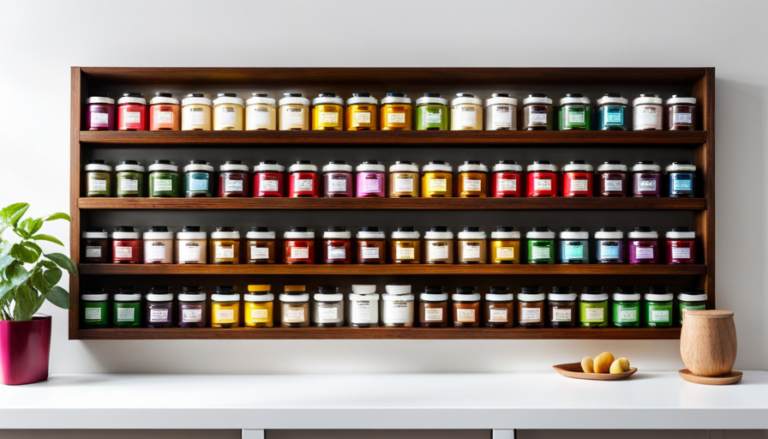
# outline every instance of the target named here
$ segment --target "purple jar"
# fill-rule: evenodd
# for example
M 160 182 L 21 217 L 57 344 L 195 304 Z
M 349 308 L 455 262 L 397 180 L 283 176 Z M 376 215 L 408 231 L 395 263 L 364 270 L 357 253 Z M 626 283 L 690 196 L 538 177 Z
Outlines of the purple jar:
M 89 97 L 87 101 L 84 130 L 93 131 L 111 131 L 115 130 L 115 103 L 114 99 L 106 97 Z
M 332 161 L 323 167 L 324 179 L 324 197 L 353 197 L 352 166 L 343 161 Z
M 634 230 L 628 233 L 629 247 L 629 264 L 657 264 L 659 260 L 659 248 L 658 233 L 649 227 L 636 227 Z
M 357 177 L 356 197 L 385 197 L 385 166 L 377 161 L 366 161 L 356 167 Z
M 152 286 L 150 291 L 146 296 L 146 322 L 148 328 L 170 328 L 173 324 L 173 296 L 170 292 L 170 288 L 166 286 Z
M 641 161 L 632 167 L 633 179 L 633 197 L 659 197 L 661 189 L 661 181 L 660 166 L 654 162 L 650 161 Z
M 626 244 L 624 240 L 624 235 L 623 231 L 619 230 L 615 227 L 604 227 L 594 233 L 595 243 L 595 259 L 597 263 L 606 264 L 622 264 L 626 263 Z
M 207 324 L 206 315 L 207 317 L 206 296 L 201 286 L 185 286 L 182 293 L 178 294 L 178 311 L 179 321 L 178 326 L 184 328 L 204 328 Z

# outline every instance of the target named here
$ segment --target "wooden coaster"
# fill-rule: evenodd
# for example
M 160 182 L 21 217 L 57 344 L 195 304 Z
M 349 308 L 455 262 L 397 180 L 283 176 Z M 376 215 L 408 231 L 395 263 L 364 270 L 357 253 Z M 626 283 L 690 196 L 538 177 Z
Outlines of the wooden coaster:
M 728 374 L 724 375 L 711 377 L 699 376 L 693 374 L 687 369 L 681 369 L 678 374 L 685 380 L 692 383 L 708 385 L 725 385 L 734 384 L 740 382 L 743 376 L 743 372 L 739 371 L 732 371 Z

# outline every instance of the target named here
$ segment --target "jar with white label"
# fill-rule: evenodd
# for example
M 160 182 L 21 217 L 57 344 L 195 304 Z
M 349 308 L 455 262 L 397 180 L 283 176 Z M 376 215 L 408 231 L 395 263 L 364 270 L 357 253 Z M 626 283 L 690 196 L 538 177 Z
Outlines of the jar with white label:
M 482 99 L 476 98 L 474 94 L 468 93 L 457 93 L 457 97 L 452 100 L 451 105 L 451 130 L 483 130 L 483 103 Z
M 325 264 L 350 264 L 352 259 L 351 236 L 351 232 L 347 230 L 345 226 L 330 226 L 323 234 L 323 260 Z
M 173 264 L 173 232 L 170 232 L 166 226 L 151 226 L 148 231 L 143 233 L 144 247 L 144 264 Z
M 476 290 L 476 286 L 458 286 L 455 294 L 452 295 L 453 307 L 453 327 L 479 327 L 481 315 L 480 308 L 480 302 L 481 296 Z
M 429 231 L 424 234 L 424 264 L 454 264 L 454 234 L 445 226 L 431 226 Z
M 274 264 L 276 260 L 276 236 L 275 232 L 268 229 L 268 227 L 260 226 L 258 227 L 253 227 L 246 233 L 247 259 L 247 264 Z
M 443 286 L 425 286 L 425 292 L 420 294 L 419 299 L 419 325 L 426 328 L 435 327 L 447 327 L 449 311 L 448 306 L 448 295 L 443 290 Z
M 271 292 L 271 285 L 248 285 L 248 294 L 244 294 L 244 314 L 245 326 L 257 328 L 270 328 L 274 326 L 274 296 Z
M 626 263 L 626 245 L 624 239 L 624 232 L 614 227 L 602 227 L 600 230 L 594 233 L 595 243 L 595 258 L 597 263 L 604 264 L 621 264 Z
M 571 328 L 576 326 L 577 315 L 576 314 L 576 304 L 577 294 L 571 292 L 570 286 L 552 286 L 552 292 L 548 294 L 548 306 L 549 314 L 548 318 L 550 326 L 554 328 Z
M 486 233 L 476 226 L 465 226 L 462 231 L 458 233 L 458 263 L 463 264 L 483 264 L 487 263 L 487 238 Z
M 519 264 L 521 260 L 521 233 L 513 227 L 503 226 L 498 226 L 496 230 L 491 233 L 490 252 L 490 263 L 495 264 Z
M 290 231 L 284 232 L 284 263 L 289 264 L 315 264 L 315 259 L 314 241 L 315 235 L 313 231 L 304 226 L 291 226 Z
M 86 178 L 86 197 L 110 197 L 112 192 L 111 187 L 112 187 L 111 178 L 112 167 L 103 160 L 92 160 L 84 167 Z
M 396 231 L 391 232 L 390 249 L 390 263 L 397 264 L 419 264 L 421 260 L 421 252 L 420 233 L 410 226 L 399 226 Z
M 602 291 L 602 287 L 598 286 L 585 286 L 583 292 L 580 296 L 579 306 L 580 312 L 580 327 L 608 327 L 608 295 Z
M 137 160 L 123 160 L 120 164 L 115 167 L 116 173 L 116 194 L 118 198 L 129 197 L 140 197 L 144 195 L 144 183 L 145 179 L 144 174 L 145 168 L 139 164 Z
M 100 227 L 89 227 L 82 234 L 82 242 L 81 247 L 83 251 L 81 258 L 81 262 L 86 263 L 109 263 L 109 235 L 107 231 Z
M 91 288 L 80 296 L 80 329 L 86 329 L 105 328 L 109 327 L 109 296 L 105 293 L 103 288 Z
M 414 319 L 414 296 L 411 292 L 411 285 L 395 285 L 386 285 L 385 289 L 386 293 L 382 295 L 382 324 L 386 327 L 413 327 Z
M 409 161 L 398 161 L 393 165 L 389 167 L 389 189 L 388 196 L 392 198 L 414 198 L 419 197 L 420 191 L 419 186 L 420 178 L 418 165 Z
M 207 232 L 201 231 L 199 226 L 184 226 L 181 231 L 176 233 L 176 247 L 175 262 L 178 264 L 207 264 Z
M 412 130 L 412 109 L 411 98 L 402 92 L 387 92 L 386 97 L 381 100 L 380 121 L 382 130 Z
M 510 328 L 514 326 L 514 308 L 513 295 L 509 290 L 507 286 L 490 286 L 490 292 L 485 297 L 485 326 L 493 328 Z
M 451 165 L 444 161 L 435 160 L 422 167 L 422 197 L 427 198 L 443 198 L 452 197 L 452 183 L 453 177 Z
M 182 123 L 181 127 L 182 131 L 211 131 L 211 126 L 212 102 L 201 93 L 188 94 L 182 101 L 181 119 Z
M 336 286 L 320 286 L 317 293 L 313 297 L 314 301 L 312 315 L 312 322 L 314 326 L 321 327 L 340 327 L 344 326 L 344 298 L 343 294 L 339 293 L 339 288 Z
M 441 93 L 424 93 L 424 96 L 416 100 L 416 111 L 415 124 L 416 130 L 447 130 L 449 117 L 447 108 L 448 100 L 441 97 Z
M 290 328 L 298 328 L 309 327 L 310 318 L 309 301 L 309 295 L 306 291 L 306 285 L 286 285 L 284 288 L 284 293 L 279 296 L 281 304 L 281 327 Z
M 357 260 L 357 264 L 386 264 L 386 244 L 385 233 L 376 226 L 363 226 L 360 231 L 356 234 Z
M 589 232 L 579 227 L 567 227 L 559 234 L 560 242 L 560 253 L 559 261 L 563 264 L 587 264 L 590 262 L 588 241 L 589 237 Z
M 545 317 L 545 294 L 541 292 L 539 286 L 524 286 L 521 293 L 518 296 L 518 317 L 520 326 L 526 328 L 540 328 L 544 327 Z
M 590 115 L 590 99 L 584 96 L 580 93 L 568 93 L 565 97 L 560 99 L 560 109 L 559 113 L 560 127 L 560 131 L 573 130 L 591 130 Z
M 309 106 L 310 102 L 309 99 L 303 97 L 302 93 L 285 93 L 283 98 L 279 101 L 279 128 L 281 131 L 290 130 L 309 130 L 310 126 Z
M 173 326 L 174 317 L 173 296 L 168 286 L 152 286 L 145 298 L 145 320 L 147 328 L 169 328 Z
M 120 328 L 133 327 L 141 327 L 141 296 L 138 291 L 138 288 L 134 286 L 120 286 L 119 293 L 114 295 L 113 307 L 112 308 L 113 326 Z
M 542 93 L 533 93 L 524 99 L 524 125 L 523 129 L 528 131 L 535 130 L 554 130 L 554 112 L 552 104 L 553 100 Z
M 245 120 L 245 127 L 246 131 L 263 130 L 277 130 L 277 115 L 274 98 L 269 98 L 266 93 L 252 93 L 252 97 L 246 101 Z
M 635 228 L 627 234 L 628 239 L 629 259 L 629 264 L 657 264 L 660 260 L 660 251 L 658 239 L 658 232 L 648 227 L 641 226 Z
M 213 131 L 242 131 L 244 123 L 244 103 L 242 98 L 237 97 L 236 93 L 219 93 L 217 99 L 213 100 Z
M 663 111 L 662 100 L 657 94 L 640 94 L 640 96 L 633 101 L 633 130 L 637 131 L 642 130 L 663 130 Z
M 667 292 L 666 287 L 660 286 L 654 286 L 649 288 L 649 293 L 644 295 L 643 311 L 645 326 L 650 328 L 671 327 L 674 321 L 673 314 L 673 294 Z
M 367 328 L 379 326 L 379 294 L 376 293 L 376 285 L 351 285 L 352 293 L 349 295 L 348 320 L 350 327 Z
M 216 293 L 211 295 L 211 328 L 234 328 L 240 326 L 240 294 L 237 294 L 233 286 L 227 285 L 225 286 L 216 286 Z
M 674 95 L 666 101 L 668 112 L 668 129 L 673 131 L 680 130 L 690 131 L 696 129 L 696 104 L 697 100 L 689 94 Z
M 181 293 L 177 295 L 178 307 L 179 327 L 186 328 L 205 328 L 207 325 L 207 307 L 206 296 L 202 286 L 184 286 Z
M 226 226 L 217 226 L 215 232 L 211 232 L 210 248 L 211 246 L 210 261 L 211 264 L 239 264 L 240 246 L 240 233 L 232 227 Z
M 485 198 L 487 195 L 487 176 L 488 170 L 487 166 L 478 161 L 466 161 L 458 167 L 458 173 L 457 177 L 458 181 L 458 196 L 462 198 L 469 198 L 478 197 Z
M 344 101 L 334 93 L 329 92 L 319 93 L 317 98 L 313 99 L 312 118 L 313 116 L 312 127 L 313 130 L 343 130 L 344 113 L 343 106 Z
M 366 92 L 352 93 L 353 97 L 347 100 L 346 119 L 346 129 L 351 131 L 364 130 L 376 130 L 378 127 L 377 119 L 378 113 L 378 100 Z
M 354 196 L 353 183 L 352 166 L 341 160 L 334 160 L 323 166 L 324 197 L 344 197 L 346 198 Z
M 517 108 L 518 100 L 512 97 L 507 93 L 494 93 L 491 98 L 485 101 L 486 110 L 485 123 L 485 129 L 490 131 L 503 130 L 517 130 Z

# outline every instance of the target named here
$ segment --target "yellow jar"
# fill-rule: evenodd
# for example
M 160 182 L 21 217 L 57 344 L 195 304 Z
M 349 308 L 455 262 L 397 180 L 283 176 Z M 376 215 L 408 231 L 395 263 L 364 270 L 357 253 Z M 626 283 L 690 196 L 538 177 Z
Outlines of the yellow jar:
M 346 119 L 346 129 L 351 131 L 360 130 L 377 130 L 377 126 L 378 102 L 376 98 L 371 97 L 370 93 L 353 93 L 353 97 L 347 100 Z
M 411 99 L 402 92 L 389 92 L 382 101 L 381 114 L 381 130 L 412 130 L 412 108 Z
M 274 296 L 271 292 L 271 285 L 248 285 L 248 293 L 244 297 L 244 319 L 246 327 L 269 328 L 273 327 L 274 321 Z
M 279 126 L 279 130 L 309 130 L 310 126 L 309 121 L 310 117 L 309 110 L 309 100 L 303 97 L 302 93 L 285 93 L 283 98 L 279 101 L 279 115 L 278 120 Z
M 390 166 L 389 171 L 389 191 L 388 196 L 392 198 L 415 198 L 420 196 L 419 185 L 420 179 L 418 166 L 412 162 L 406 161 L 397 161 L 395 165 Z
M 490 254 L 491 264 L 520 264 L 520 254 L 521 244 L 519 231 L 515 231 L 514 227 L 509 227 L 499 226 L 497 230 L 491 233 Z
M 447 163 L 443 161 L 431 161 L 422 168 L 422 197 L 429 198 L 452 197 L 452 167 Z
M 451 130 L 483 130 L 483 113 L 482 100 L 469 93 L 458 93 L 456 98 L 451 101 Z
M 401 226 L 396 229 L 398 230 L 391 233 L 390 248 L 390 263 L 397 264 L 419 264 L 421 261 L 421 245 L 419 232 L 415 231 L 413 227 L 405 226 Z
M 487 174 L 488 170 L 485 165 L 478 161 L 465 161 L 458 169 L 458 196 L 463 198 L 476 197 L 487 197 Z
M 240 235 L 238 231 L 234 231 L 232 227 L 217 227 L 215 232 L 211 232 L 209 264 L 240 264 Z
M 202 131 L 211 131 L 211 115 L 212 111 L 210 99 L 206 98 L 200 93 L 189 94 L 182 100 L 181 119 L 181 131 L 188 131 L 198 130 Z
M 238 97 L 235 93 L 219 93 L 218 98 L 213 101 L 213 131 L 242 131 L 244 124 L 244 112 L 243 99 Z
M 240 295 L 236 293 L 233 286 L 217 286 L 215 294 L 211 295 L 211 328 L 232 328 L 240 326 Z
M 269 98 L 267 94 L 263 93 L 252 93 L 253 97 L 246 100 L 245 123 L 245 128 L 247 131 L 262 130 L 277 130 L 277 114 L 275 106 L 275 99 Z
M 344 111 L 343 110 L 343 98 L 337 97 L 335 93 L 320 93 L 317 98 L 313 99 L 312 122 L 312 130 L 343 130 Z

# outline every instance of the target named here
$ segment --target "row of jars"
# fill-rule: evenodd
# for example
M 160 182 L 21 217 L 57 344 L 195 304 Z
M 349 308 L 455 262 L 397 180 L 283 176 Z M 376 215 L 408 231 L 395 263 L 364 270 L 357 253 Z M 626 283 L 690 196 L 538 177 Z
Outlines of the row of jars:
M 479 161 L 466 161 L 459 166 L 454 183 L 453 167 L 445 161 L 432 161 L 421 167 L 410 161 L 399 161 L 389 167 L 388 179 L 385 165 L 375 160 L 366 161 L 355 167 L 343 161 L 332 161 L 322 167 L 322 175 L 318 173 L 318 167 L 307 160 L 300 160 L 289 166 L 286 177 L 285 167 L 273 161 L 263 161 L 253 167 L 253 171 L 239 160 L 230 160 L 219 166 L 218 178 L 213 165 L 203 160 L 193 160 L 183 168 L 183 176 L 179 174 L 179 166 L 169 160 L 157 160 L 149 166 L 148 179 L 143 165 L 134 160 L 124 160 L 116 166 L 113 178 L 112 167 L 103 160 L 92 160 L 85 166 L 86 180 L 85 194 L 89 197 L 252 197 L 381 197 L 402 198 L 423 197 L 428 198 L 451 197 L 568 197 L 661 197 L 663 192 L 670 197 L 693 197 L 696 193 L 696 166 L 686 161 L 674 162 L 667 166 L 662 180 L 661 166 L 651 161 L 642 161 L 630 167 L 616 160 L 607 161 L 597 167 L 596 174 L 592 165 L 582 160 L 574 160 L 560 168 L 546 160 L 536 161 L 527 166 L 527 173 L 524 178 L 523 166 L 513 161 L 503 160 L 493 166 L 490 172 L 487 166 Z
M 188 94 L 181 102 L 170 93 L 159 92 L 150 100 L 149 107 L 141 93 L 130 92 L 118 99 L 116 109 L 114 98 L 96 96 L 88 98 L 84 129 L 89 130 L 150 131 L 181 131 L 334 130 L 517 130 L 517 112 L 518 100 L 507 93 L 496 93 L 484 101 L 471 93 L 458 93 L 450 102 L 439 93 L 426 93 L 415 101 L 415 111 L 411 98 L 402 92 L 389 92 L 380 102 L 369 93 L 361 92 L 346 100 L 332 92 L 321 93 L 311 102 L 300 93 L 286 93 L 278 102 L 264 93 L 255 93 L 245 101 L 234 93 L 219 93 L 213 101 L 201 93 Z M 597 101 L 597 117 L 593 124 L 591 100 L 580 93 L 571 93 L 560 99 L 556 115 L 552 99 L 543 93 L 533 93 L 523 100 L 523 130 L 554 130 L 557 122 L 558 130 L 630 130 L 628 100 L 617 93 L 608 93 Z M 666 101 L 666 118 L 662 98 L 655 94 L 642 94 L 633 100 L 632 130 L 663 130 L 665 117 L 668 130 L 694 130 L 696 126 L 696 98 L 684 94 L 674 95 Z
M 648 227 L 637 227 L 626 234 L 614 227 L 605 227 L 593 233 L 593 242 L 590 247 L 590 233 L 580 227 L 569 227 L 557 234 L 545 226 L 538 226 L 525 233 L 526 247 L 522 248 L 522 233 L 513 227 L 499 227 L 489 235 L 478 226 L 466 226 L 456 235 L 445 226 L 433 226 L 422 235 L 412 227 L 402 226 L 391 232 L 389 241 L 379 227 L 363 227 L 352 241 L 352 232 L 343 226 L 330 226 L 322 235 L 321 248 L 316 252 L 315 232 L 306 227 L 296 226 L 285 232 L 282 246 L 277 245 L 275 232 L 265 227 L 254 227 L 245 234 L 245 241 L 241 241 L 241 233 L 232 227 L 221 226 L 209 235 L 198 226 L 186 226 L 175 234 L 165 226 L 154 226 L 142 234 L 131 226 L 117 226 L 111 236 L 102 228 L 93 228 L 83 232 L 82 261 L 86 263 L 161 264 L 273 264 L 279 261 L 285 264 L 420 264 L 521 264 L 587 264 L 592 263 L 615 264 L 694 264 L 696 260 L 696 233 L 682 226 L 666 232 L 665 248 L 661 249 L 658 232 Z
M 209 299 L 202 286 L 186 286 L 175 296 L 169 286 L 152 286 L 144 297 L 136 286 L 124 286 L 110 299 L 103 288 L 92 288 L 80 297 L 80 325 L 82 329 L 114 327 L 185 328 L 233 328 L 242 326 L 254 328 L 270 328 L 276 325 L 287 328 L 308 327 L 414 327 L 434 328 L 445 327 L 471 327 L 510 328 L 518 325 L 525 328 L 618 327 L 671 327 L 682 323 L 684 310 L 706 309 L 707 296 L 700 290 L 684 287 L 675 306 L 673 294 L 662 286 L 652 286 L 642 298 L 633 286 L 620 286 L 612 296 L 609 308 L 609 296 L 600 286 L 586 286 L 578 296 L 570 286 L 553 286 L 546 296 L 539 286 L 524 286 L 516 301 L 507 286 L 491 286 L 483 301 L 476 286 L 458 286 L 450 299 L 443 286 L 426 286 L 416 301 L 410 285 L 386 285 L 384 294 L 378 295 L 376 285 L 352 285 L 350 294 L 345 296 L 336 285 L 320 286 L 311 298 L 305 285 L 286 285 L 277 303 L 269 285 L 248 285 L 246 294 L 241 295 L 234 286 L 218 286 Z

